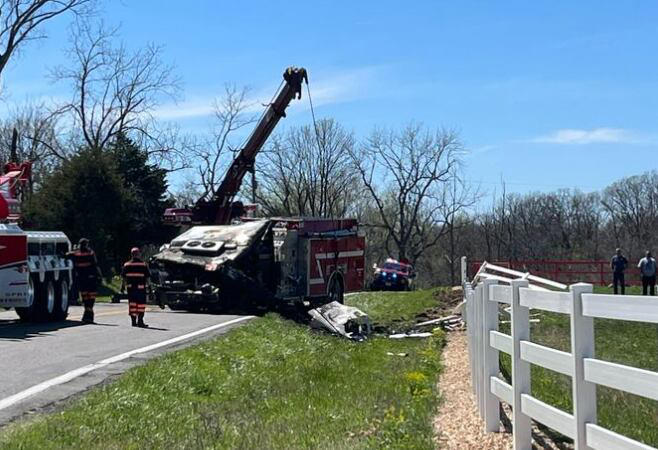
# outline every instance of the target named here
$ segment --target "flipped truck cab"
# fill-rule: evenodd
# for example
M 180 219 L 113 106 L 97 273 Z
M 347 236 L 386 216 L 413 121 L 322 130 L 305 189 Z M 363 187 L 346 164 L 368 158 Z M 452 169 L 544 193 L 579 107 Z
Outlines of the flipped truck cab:
M 362 290 L 364 285 L 365 237 L 359 232 L 357 221 L 351 219 L 281 218 L 247 220 L 235 225 L 195 226 L 177 237 L 150 260 L 154 284 L 159 301 L 173 309 L 193 310 L 217 310 L 245 302 L 268 305 L 273 302 L 308 301 L 318 303 L 328 300 L 343 302 L 344 293 Z

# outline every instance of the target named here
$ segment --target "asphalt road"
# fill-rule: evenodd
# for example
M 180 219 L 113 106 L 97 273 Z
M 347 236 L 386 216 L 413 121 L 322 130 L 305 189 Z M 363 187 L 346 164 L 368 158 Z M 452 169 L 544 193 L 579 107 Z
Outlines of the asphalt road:
M 97 304 L 95 310 L 96 325 L 83 325 L 80 321 L 83 308 L 72 306 L 67 321 L 43 324 L 21 324 L 13 311 L 0 312 L 0 425 L 32 411 L 50 407 L 92 386 L 119 374 L 131 367 L 157 355 L 223 333 L 247 321 L 248 316 L 195 314 L 165 310 L 149 306 L 144 321 L 151 326 L 147 329 L 131 327 L 126 303 L 116 304 Z

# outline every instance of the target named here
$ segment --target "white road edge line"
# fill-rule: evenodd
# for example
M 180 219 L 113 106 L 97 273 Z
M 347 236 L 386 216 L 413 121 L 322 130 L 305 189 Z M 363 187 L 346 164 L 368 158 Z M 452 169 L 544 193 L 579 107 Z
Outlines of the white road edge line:
M 16 394 L 10 396 L 0 400 L 0 411 L 16 404 L 36 394 L 43 392 L 51 387 L 63 384 L 83 375 L 95 370 L 126 359 L 134 355 L 144 353 L 179 342 L 237 323 L 252 319 L 256 316 L 245 316 L 222 323 L 218 324 L 176 337 L 154 344 L 133 350 L 78 368 L 59 376 L 33 386 Z

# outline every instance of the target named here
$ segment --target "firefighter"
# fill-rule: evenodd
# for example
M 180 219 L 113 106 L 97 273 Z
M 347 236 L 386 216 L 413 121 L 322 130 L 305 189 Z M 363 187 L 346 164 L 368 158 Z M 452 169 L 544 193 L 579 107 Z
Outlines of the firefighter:
M 131 259 L 123 265 L 122 272 L 122 279 L 121 292 L 124 293 L 127 287 L 129 307 L 129 313 L 133 327 L 148 328 L 143 319 L 146 307 L 147 290 L 146 289 L 150 281 L 150 273 L 147 265 L 141 258 L 141 253 L 139 248 L 131 248 Z
M 97 262 L 96 256 L 94 252 L 90 247 L 89 240 L 85 238 L 81 238 L 77 249 L 76 249 L 68 255 L 73 261 L 77 288 L 84 306 L 84 312 L 82 318 L 82 322 L 87 323 L 94 323 L 94 313 L 93 309 L 97 293 L 97 285 L 101 275 Z

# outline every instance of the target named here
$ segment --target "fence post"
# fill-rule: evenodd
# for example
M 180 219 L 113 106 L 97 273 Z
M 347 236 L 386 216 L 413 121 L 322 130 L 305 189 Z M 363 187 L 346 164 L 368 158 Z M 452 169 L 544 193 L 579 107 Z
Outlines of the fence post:
M 466 256 L 462 256 L 461 259 L 461 285 L 464 286 L 468 279 L 467 278 L 467 260 Z
M 467 344 L 469 355 L 469 365 L 471 380 L 471 385 L 473 385 L 473 373 L 474 375 L 473 356 L 472 328 L 473 318 L 472 308 L 473 300 L 473 293 L 472 286 L 470 282 L 466 282 L 464 285 L 464 295 L 466 303 L 464 312 L 465 314 L 466 329 L 467 335 Z
M 531 426 L 530 417 L 524 414 L 521 407 L 521 395 L 531 393 L 531 383 L 530 364 L 521 359 L 520 350 L 520 340 L 529 340 L 529 308 L 520 305 L 520 289 L 529 285 L 528 280 L 512 280 L 511 285 L 511 328 L 513 345 L 512 358 L 513 414 L 513 437 L 515 450 L 531 449 Z
M 483 418 L 483 411 L 482 378 L 482 362 L 481 360 L 483 347 L 481 334 L 482 330 L 482 310 L 483 284 L 479 283 L 476 288 L 475 293 L 475 300 L 474 304 L 475 310 L 475 322 L 473 328 L 475 348 L 474 354 L 475 376 L 475 390 L 477 407 L 480 418 Z
M 572 309 L 570 317 L 571 323 L 571 352 L 574 362 L 574 370 L 572 382 L 573 398 L 573 409 L 575 424 L 575 432 L 574 443 L 577 450 L 589 449 L 586 443 L 586 423 L 597 424 L 597 408 L 596 385 L 584 380 L 584 358 L 594 358 L 595 352 L 593 318 L 582 316 L 582 293 L 593 293 L 593 285 L 584 283 L 577 283 L 569 287 L 572 297 Z
M 499 374 L 499 359 L 498 350 L 490 346 L 490 331 L 494 330 L 498 331 L 498 303 L 490 300 L 490 287 L 498 283 L 494 280 L 485 280 L 483 284 L 483 348 L 483 359 L 484 363 L 483 374 L 484 406 L 484 419 L 486 432 L 497 432 L 500 428 L 500 403 L 498 397 L 491 392 L 491 377 Z

